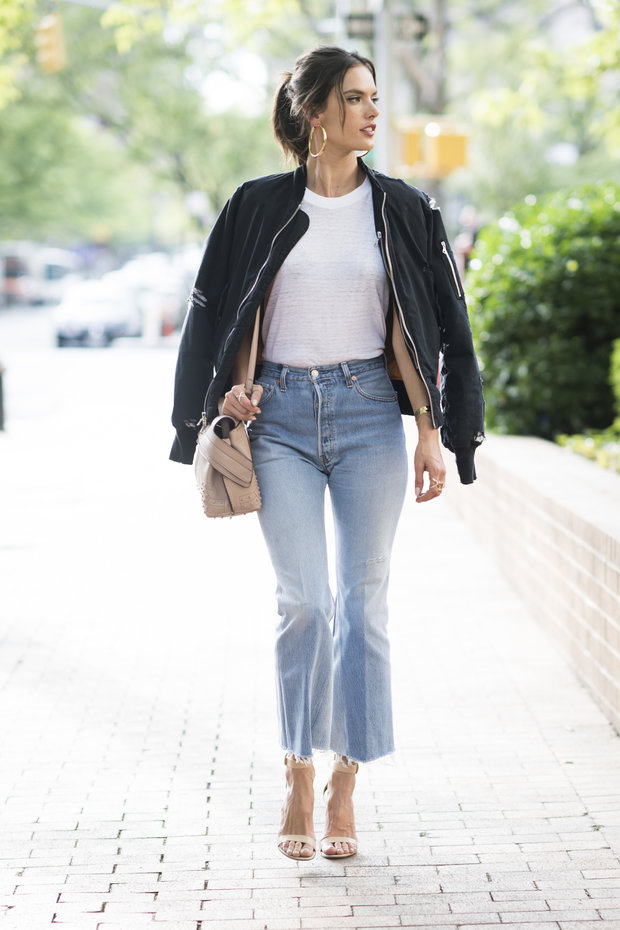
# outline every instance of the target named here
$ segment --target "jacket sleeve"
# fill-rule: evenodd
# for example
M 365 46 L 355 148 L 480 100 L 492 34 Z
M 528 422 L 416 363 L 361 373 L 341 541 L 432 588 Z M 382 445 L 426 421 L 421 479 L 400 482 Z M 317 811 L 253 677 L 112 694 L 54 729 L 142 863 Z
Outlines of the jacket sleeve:
M 212 379 L 217 352 L 216 330 L 221 308 L 227 292 L 235 218 L 240 197 L 240 188 L 228 201 L 213 227 L 207 241 L 196 279 L 188 300 L 188 310 L 184 324 L 176 363 L 172 420 L 176 433 L 170 455 L 170 459 L 186 464 L 192 464 L 199 423 L 206 394 Z
M 429 201 L 429 258 L 433 273 L 438 317 L 440 322 L 442 346 L 442 362 L 440 376 L 441 401 L 444 418 L 441 434 L 444 446 L 454 453 L 461 483 L 468 484 L 475 481 L 474 452 L 484 438 L 484 403 L 482 386 L 462 284 L 439 210 Z

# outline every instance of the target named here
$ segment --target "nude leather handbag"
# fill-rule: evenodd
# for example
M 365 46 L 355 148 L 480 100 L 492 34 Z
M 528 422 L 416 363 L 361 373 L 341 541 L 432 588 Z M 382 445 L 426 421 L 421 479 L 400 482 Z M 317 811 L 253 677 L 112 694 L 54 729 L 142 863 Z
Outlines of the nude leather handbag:
M 260 510 L 262 502 L 251 454 L 251 450 L 245 422 L 228 415 L 221 415 L 208 423 L 203 409 L 202 425 L 198 434 L 193 464 L 196 479 L 201 497 L 203 510 L 207 517 L 230 517 Z M 244 388 L 247 395 L 252 396 L 260 325 L 260 308 L 256 316 Z

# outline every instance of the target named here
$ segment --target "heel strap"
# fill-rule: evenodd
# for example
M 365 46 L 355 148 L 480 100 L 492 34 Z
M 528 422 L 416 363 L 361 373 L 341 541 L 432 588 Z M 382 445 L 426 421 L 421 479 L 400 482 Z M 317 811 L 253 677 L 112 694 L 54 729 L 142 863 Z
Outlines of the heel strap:
M 290 754 L 285 754 L 284 761 L 285 766 L 291 769 L 304 769 L 312 772 L 314 769 L 312 759 L 305 761 L 298 761 L 294 755 Z
M 341 773 L 354 775 L 358 773 L 359 768 L 359 764 L 356 762 L 346 765 L 335 759 L 332 765 L 332 771 Z

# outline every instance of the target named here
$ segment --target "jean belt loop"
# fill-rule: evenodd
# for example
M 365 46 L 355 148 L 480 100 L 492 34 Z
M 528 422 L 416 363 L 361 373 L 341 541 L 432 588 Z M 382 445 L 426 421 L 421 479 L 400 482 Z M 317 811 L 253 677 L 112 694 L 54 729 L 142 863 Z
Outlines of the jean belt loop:
M 286 377 L 288 370 L 288 366 L 283 365 L 281 369 L 280 376 L 280 390 L 285 393 L 287 389 L 286 386 Z
M 345 377 L 346 384 L 348 388 L 353 388 L 353 382 L 352 378 L 347 362 L 340 362 L 343 373 Z

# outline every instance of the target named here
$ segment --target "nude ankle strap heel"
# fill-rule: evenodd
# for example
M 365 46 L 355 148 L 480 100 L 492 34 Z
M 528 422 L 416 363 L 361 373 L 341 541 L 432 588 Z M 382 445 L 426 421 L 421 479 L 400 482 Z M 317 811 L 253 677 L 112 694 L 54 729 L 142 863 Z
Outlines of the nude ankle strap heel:
M 327 859 L 340 859 L 354 856 L 357 852 L 357 837 L 330 835 L 323 836 L 319 843 L 319 851 L 322 856 Z M 355 776 L 358 772 L 360 765 L 356 762 L 351 762 L 348 764 L 341 762 L 339 757 L 335 756 L 332 765 L 332 772 Z M 329 854 L 325 852 L 325 848 L 338 844 L 347 843 L 351 851 L 345 852 L 337 852 Z M 323 792 L 324 796 L 330 784 L 326 784 Z
M 298 834 L 278 834 L 278 850 L 287 858 L 299 861 L 310 861 L 316 856 L 316 840 L 313 836 Z M 284 763 L 287 768 L 294 770 L 305 769 L 310 777 L 314 780 L 315 772 L 312 760 L 306 761 L 301 761 L 293 755 L 287 753 L 284 758 Z M 283 849 L 281 845 L 291 842 L 295 844 L 299 843 L 301 846 L 298 854 L 288 852 Z M 310 846 L 312 850 L 312 854 L 308 856 L 301 855 L 301 848 L 305 845 Z

